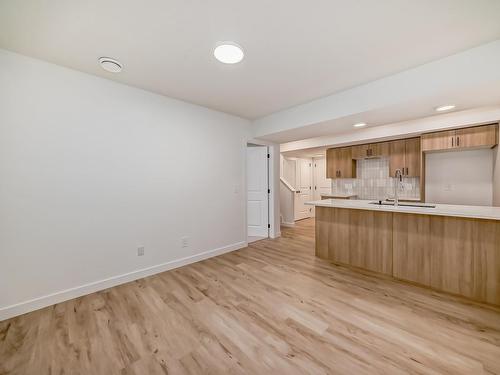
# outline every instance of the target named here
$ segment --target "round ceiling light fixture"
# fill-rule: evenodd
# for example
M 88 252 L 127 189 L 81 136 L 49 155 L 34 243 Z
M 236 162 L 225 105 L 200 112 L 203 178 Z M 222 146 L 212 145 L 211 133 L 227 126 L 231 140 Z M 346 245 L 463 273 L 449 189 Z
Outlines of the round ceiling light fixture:
M 436 108 L 435 107 L 435 111 L 440 112 L 448 111 L 453 109 L 457 106 L 453 105 L 442 105 L 444 106 L 440 106 Z
M 363 122 L 362 122 L 358 123 L 357 123 L 352 126 L 358 128 L 365 127 L 367 124 Z
M 99 58 L 99 63 L 103 69 L 109 72 L 114 73 L 118 73 L 122 71 L 122 64 L 118 61 L 114 59 L 107 57 L 103 57 Z
M 235 64 L 240 62 L 243 60 L 244 54 L 243 50 L 240 46 L 233 42 L 221 42 L 216 47 L 213 52 L 215 58 L 219 61 L 226 64 Z

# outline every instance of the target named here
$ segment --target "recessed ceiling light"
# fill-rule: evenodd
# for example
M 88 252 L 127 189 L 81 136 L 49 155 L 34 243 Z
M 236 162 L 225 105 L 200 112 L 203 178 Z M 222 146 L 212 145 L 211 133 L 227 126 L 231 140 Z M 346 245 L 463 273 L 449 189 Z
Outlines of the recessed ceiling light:
M 214 50 L 214 55 L 217 60 L 223 63 L 228 64 L 234 64 L 238 63 L 243 60 L 244 54 L 242 48 L 235 43 L 231 42 L 221 42 Z
M 99 62 L 102 68 L 107 71 L 113 73 L 118 73 L 122 71 L 122 66 L 120 62 L 114 59 L 107 57 L 101 57 L 100 59 L 99 57 Z
M 357 123 L 352 126 L 358 128 L 364 127 L 368 124 L 361 122 L 359 123 Z
M 442 105 L 444 106 L 440 106 L 434 109 L 438 112 L 442 112 L 454 109 L 457 106 L 453 105 Z

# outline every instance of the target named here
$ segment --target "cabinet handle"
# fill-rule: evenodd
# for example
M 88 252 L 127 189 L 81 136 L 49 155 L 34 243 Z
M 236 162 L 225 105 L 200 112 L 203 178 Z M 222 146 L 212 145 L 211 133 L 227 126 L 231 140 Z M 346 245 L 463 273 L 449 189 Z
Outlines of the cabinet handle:
M 459 143 L 459 138 L 457 135 L 457 146 L 459 146 L 460 142 Z
M 406 174 L 408 177 L 408 167 L 406 167 Z
M 452 137 L 452 147 L 454 147 L 454 137 Z

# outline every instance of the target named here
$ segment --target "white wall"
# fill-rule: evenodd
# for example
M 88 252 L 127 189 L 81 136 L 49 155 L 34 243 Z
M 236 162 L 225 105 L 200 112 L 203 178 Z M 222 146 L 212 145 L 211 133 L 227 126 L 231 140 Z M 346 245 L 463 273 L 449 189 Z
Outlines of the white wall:
M 288 225 L 294 225 L 295 219 L 294 202 L 295 204 L 295 191 L 290 189 L 283 181 L 280 181 L 280 213 L 281 219 L 283 224 Z
M 0 50 L 0 319 L 162 270 L 207 256 L 244 246 L 246 241 L 245 152 L 249 122 L 239 118 L 144 91 L 33 59 Z M 189 247 L 181 248 L 182 236 L 189 236 Z M 137 246 L 145 246 L 145 256 L 137 257 Z
M 430 153 L 426 154 L 426 201 L 435 203 L 473 205 L 492 205 L 493 195 L 493 158 L 494 150 L 488 149 L 480 150 L 458 151 L 448 152 Z
M 294 188 L 296 188 L 296 159 L 292 158 L 287 158 L 282 155 L 281 156 L 281 166 L 280 170 L 281 176 L 284 180 Z

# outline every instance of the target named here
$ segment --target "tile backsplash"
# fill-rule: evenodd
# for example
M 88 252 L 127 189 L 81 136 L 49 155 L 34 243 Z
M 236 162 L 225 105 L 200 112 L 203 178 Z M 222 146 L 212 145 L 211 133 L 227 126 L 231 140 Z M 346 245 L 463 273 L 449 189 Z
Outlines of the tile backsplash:
M 357 160 L 356 167 L 357 179 L 332 179 L 332 193 L 353 194 L 357 194 L 357 199 L 384 199 L 394 197 L 394 193 L 395 179 L 389 176 L 389 158 L 376 158 L 372 159 Z M 420 195 L 419 184 L 419 177 L 404 177 L 402 187 L 399 192 L 399 198 L 419 199 Z

